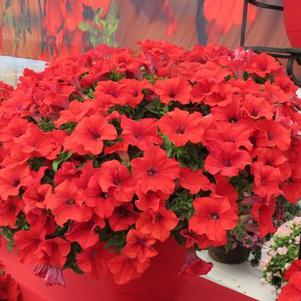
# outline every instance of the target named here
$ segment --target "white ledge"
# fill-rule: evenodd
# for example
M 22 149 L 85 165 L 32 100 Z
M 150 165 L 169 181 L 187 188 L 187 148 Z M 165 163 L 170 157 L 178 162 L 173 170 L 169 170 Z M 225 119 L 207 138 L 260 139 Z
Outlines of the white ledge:
M 211 271 L 206 275 L 202 277 L 225 287 L 260 301 L 275 301 L 276 299 L 275 289 L 270 285 L 262 283 L 260 279 L 262 273 L 256 267 L 252 267 L 250 263 L 246 262 L 239 264 L 225 264 L 219 263 L 215 261 L 209 256 L 207 251 L 201 251 L 203 252 L 198 252 L 198 256 L 204 260 L 208 262 L 212 262 L 214 265 Z

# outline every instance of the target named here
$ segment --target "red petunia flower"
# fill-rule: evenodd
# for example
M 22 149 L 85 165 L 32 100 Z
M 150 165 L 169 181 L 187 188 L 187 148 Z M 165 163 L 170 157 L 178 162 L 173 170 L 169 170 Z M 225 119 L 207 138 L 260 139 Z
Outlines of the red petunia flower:
M 258 130 L 257 136 L 256 143 L 258 147 L 277 147 L 282 151 L 286 150 L 290 147 L 291 137 L 290 139 L 291 133 L 291 131 L 282 126 L 280 123 L 275 122 L 272 120 L 258 120 L 255 124 L 255 126 Z
M 17 197 L 8 197 L 8 199 L 4 201 L 0 199 L 0 226 L 4 227 L 8 226 L 11 228 L 15 228 L 15 225 L 17 218 L 18 215 L 22 209 L 24 204 L 23 203 L 22 199 L 21 199 Z
M 206 191 L 211 190 L 211 192 L 214 188 L 214 185 L 208 181 L 210 180 L 205 176 L 201 170 L 193 171 L 192 169 L 188 168 L 181 168 L 180 176 L 180 180 L 179 183 L 183 188 L 188 189 L 191 194 L 196 194 L 201 190 Z
M 102 219 L 109 218 L 110 218 L 117 204 L 117 202 L 114 198 L 103 191 L 101 187 L 99 182 L 100 178 L 100 174 L 101 173 L 97 172 L 90 177 L 87 187 L 83 192 L 83 198 L 84 198 L 87 205 L 87 206 L 91 207 L 97 216 Z
M 98 104 L 100 108 L 106 108 L 117 104 L 120 105 L 125 105 L 127 100 L 127 94 L 122 85 L 118 82 L 116 82 L 108 80 L 109 81 L 100 81 L 97 86 L 95 92 L 96 103 Z
M 226 242 L 227 238 L 227 230 L 231 230 L 236 226 L 238 221 L 238 217 L 236 211 L 232 207 L 229 202 L 227 198 L 218 196 L 219 195 L 212 195 L 214 196 L 200 198 L 196 198 L 193 203 L 194 208 L 195 212 L 189 222 L 189 228 L 193 231 L 198 234 L 205 234 L 211 240 L 217 242 Z
M 215 128 L 211 128 L 207 129 L 204 137 L 205 139 L 205 145 L 210 151 L 215 149 L 217 145 L 221 143 L 228 142 L 234 143 L 238 147 L 242 147 L 248 150 L 252 150 L 252 144 L 249 139 L 251 135 L 252 131 L 247 124 L 221 122 L 216 124 Z
M 196 253 L 195 249 L 188 249 L 186 252 L 186 260 L 179 273 L 181 275 L 185 277 L 187 277 L 205 275 L 209 273 L 213 266 L 212 262 L 207 262 L 198 257 Z
M 80 269 L 85 272 L 90 274 L 93 279 L 98 279 L 102 276 L 105 275 L 108 270 L 107 262 L 108 258 L 108 253 L 109 252 L 104 249 L 104 245 L 102 243 L 98 243 L 98 244 L 84 250 L 77 255 L 77 263 Z
M 25 205 L 24 210 L 27 214 L 30 210 L 34 208 L 38 208 L 42 209 L 46 207 L 45 203 L 45 199 L 51 194 L 51 185 L 47 184 L 36 184 L 34 185 L 30 185 L 25 192 L 22 197 L 23 200 Z
M 251 60 L 249 64 L 246 68 L 245 70 L 249 73 L 254 73 L 263 78 L 268 74 L 270 74 L 280 69 L 281 67 L 279 63 L 276 59 L 271 56 L 266 54 L 267 53 L 260 53 L 262 54 L 255 55 L 251 57 Z
M 144 94 L 141 90 L 151 88 L 151 86 L 148 82 L 144 80 L 128 79 L 122 79 L 120 82 L 121 87 L 126 93 L 125 97 L 126 99 L 126 104 L 132 107 L 134 107 L 140 104 L 144 98 Z
M 150 263 L 149 261 L 141 262 L 136 259 L 132 259 L 128 257 L 121 255 L 117 255 L 112 258 L 108 263 L 109 268 L 112 273 L 113 273 L 114 279 L 117 284 L 124 284 L 134 279 L 139 278 L 144 271 L 149 267 Z
M 301 168 L 297 165 L 299 164 L 292 163 L 291 165 L 290 163 L 292 173 L 291 174 L 286 180 L 285 182 L 280 185 L 280 188 L 283 192 L 284 196 L 290 203 L 295 204 L 300 200 L 301 196 Z
M 144 211 L 150 209 L 154 211 L 157 211 L 160 207 L 164 205 L 164 202 L 168 199 L 169 195 L 167 195 L 158 190 L 157 191 L 153 191 L 149 190 L 146 194 L 142 192 L 138 190 L 137 189 L 136 194 L 138 198 L 135 202 L 136 207 L 141 210 Z
M 199 112 L 195 112 L 190 115 L 189 112 L 181 110 L 177 108 L 175 110 L 166 114 L 160 119 L 159 123 L 159 127 L 162 133 L 168 137 L 170 141 L 174 143 L 177 148 L 184 145 L 189 141 L 193 143 L 198 143 L 202 141 L 204 130 L 202 126 L 202 116 Z
M 234 186 L 230 183 L 228 178 L 219 174 L 218 174 L 216 175 L 215 176 L 216 185 L 215 188 L 215 193 L 219 195 L 224 196 L 228 199 L 230 203 L 233 208 L 234 209 L 238 210 L 238 200 L 239 196 L 237 191 Z
M 20 261 L 23 263 L 35 263 L 36 261 L 35 251 L 37 251 L 39 247 L 41 242 L 45 240 L 46 230 L 40 227 L 41 226 L 37 226 L 35 227 L 31 227 L 29 231 L 22 230 L 15 233 L 14 238 L 15 245 L 18 250 L 18 256 L 20 257 Z
M 71 135 L 65 139 L 65 145 L 66 149 L 76 152 L 82 155 L 88 153 L 95 155 L 97 155 L 102 152 L 103 148 L 103 140 L 113 140 L 117 138 L 117 133 L 115 127 L 107 122 L 105 118 L 99 115 L 94 115 L 87 117 L 83 118 L 77 125 Z
M 290 266 L 285 272 L 284 274 L 284 278 L 287 280 L 289 280 L 292 275 L 297 272 L 301 272 L 301 261 L 299 258 L 298 260 L 294 260 Z
M 265 98 L 260 97 L 256 97 L 252 95 L 248 95 L 245 97 L 246 101 L 242 104 L 242 109 L 246 114 L 249 117 L 255 120 L 259 119 L 264 117 L 266 119 L 271 120 L 273 116 L 275 111 L 274 107 L 267 102 Z
M 213 246 L 218 246 L 223 245 L 223 241 L 222 243 L 213 241 L 209 240 L 207 236 L 204 234 L 199 235 L 193 231 L 186 228 L 185 228 L 181 230 L 180 233 L 185 239 L 185 248 L 195 248 L 197 245 L 197 248 L 202 250 L 204 249 L 208 249 L 208 247 Z
M 242 118 L 241 104 L 239 99 L 237 98 L 233 98 L 232 100 L 228 102 L 229 103 L 224 106 L 216 106 L 211 109 L 212 115 L 215 121 L 223 121 L 231 123 L 235 123 L 241 120 Z
M 19 193 L 20 188 L 23 187 L 30 173 L 30 172 L 29 168 L 24 165 L 22 166 L 18 166 L 14 168 L 10 169 L 8 168 L 4 168 L 0 170 L 0 194 L 1 198 L 5 200 L 10 196 L 17 196 Z
M 173 211 L 169 210 L 168 211 L 165 207 L 161 207 L 156 211 L 149 210 L 142 213 L 140 215 L 136 222 L 136 228 L 145 235 L 149 234 L 150 236 L 163 242 L 169 237 L 170 231 L 176 227 L 178 223 L 178 219 Z
M 30 130 L 33 126 L 33 124 L 28 123 L 25 119 L 19 118 L 15 118 L 11 119 L 9 123 L 5 126 L 1 128 L 0 133 L 0 141 L 5 143 L 6 146 L 8 146 L 15 142 L 17 142 L 19 137 L 21 137 L 26 134 L 26 132 Z
M 54 182 L 56 186 L 65 181 L 65 180 L 70 181 L 76 178 L 79 178 L 81 174 L 81 172 L 73 162 L 63 162 L 61 166 L 55 174 L 54 178 Z
M 27 221 L 30 225 L 30 227 L 39 227 L 45 229 L 46 233 L 46 235 L 53 235 L 56 229 L 56 224 L 53 215 L 45 208 L 46 209 L 33 208 L 32 210 L 26 213 L 26 219 Z
M 155 85 L 155 90 L 156 94 L 160 97 L 160 101 L 165 104 L 169 104 L 171 101 L 176 100 L 182 104 L 188 104 L 190 100 L 191 96 L 190 93 L 192 89 L 188 81 L 180 78 L 170 78 L 172 79 L 168 79 L 157 81 Z
M 137 258 L 140 262 L 144 262 L 148 260 L 148 258 L 150 258 L 155 256 L 159 253 L 153 248 L 153 246 L 156 242 L 156 240 L 150 236 L 144 234 L 137 230 L 131 229 L 127 234 L 125 247 L 122 250 L 122 254 L 130 258 Z
M 2 81 L 0 81 L 0 103 L 7 99 L 10 96 L 14 89 L 13 86 L 10 85 L 5 83 Z M 0 34 L 1 36 L 1 32 Z
M 254 184 L 253 191 L 258 195 L 264 198 L 267 197 L 269 200 L 270 198 L 279 196 L 282 192 L 279 187 L 279 186 L 281 182 L 281 174 L 279 168 L 272 167 L 264 164 L 260 162 L 257 162 L 252 165 L 251 172 L 253 173 L 254 177 Z
M 71 249 L 71 247 L 70 243 L 63 239 L 58 237 L 56 237 L 52 239 L 48 239 L 41 242 L 38 248 L 34 253 L 35 256 L 38 262 L 43 263 L 45 263 L 62 268 L 66 261 L 68 255 Z
M 99 177 L 98 182 L 103 192 L 109 193 L 112 197 L 120 202 L 129 202 L 132 200 L 134 193 L 134 184 L 131 176 L 127 168 L 118 161 L 116 159 L 111 161 L 107 161 L 103 163 L 100 169 L 100 173 Z
M 78 222 L 82 222 L 89 221 L 92 215 L 92 210 L 84 204 L 82 197 L 82 193 L 78 189 L 73 182 L 65 181 L 59 185 L 55 188 L 54 193 L 47 198 L 46 203 L 46 207 L 51 210 L 55 217 L 55 221 L 62 226 L 70 219 Z
M 12 275 L 8 274 L 1 273 L 0 276 L 0 300 L 11 301 L 21 301 L 23 300 L 19 285 L 17 283 L 11 276 Z
M 99 235 L 97 234 L 95 230 L 97 226 L 93 221 L 88 221 L 90 222 L 81 223 L 73 222 L 66 233 L 65 234 L 66 239 L 67 239 L 72 242 L 78 242 L 83 249 L 86 249 L 95 245 L 96 245 L 99 239 Z
M 94 107 L 95 103 L 91 100 L 85 100 L 85 102 L 73 101 L 71 102 L 66 110 L 62 110 L 60 113 L 60 117 L 54 122 L 57 127 L 59 127 L 65 123 L 70 122 L 75 122 L 77 123 L 86 116 L 90 114 L 94 111 Z
M 273 222 L 273 217 L 275 210 L 275 200 L 273 199 L 269 200 L 258 197 L 254 197 L 255 202 L 253 203 L 252 210 L 252 215 L 254 219 L 258 224 L 258 229 L 261 237 L 265 237 L 268 234 L 275 232 L 275 228 Z
M 133 176 L 137 184 L 138 189 L 145 193 L 149 190 L 155 191 L 159 190 L 166 194 L 170 194 L 174 191 L 175 183 L 175 179 L 179 177 L 180 168 L 178 163 L 176 160 L 168 158 L 165 151 L 157 147 L 152 148 L 144 152 L 143 158 L 137 158 L 132 160 Z
M 119 206 L 114 209 L 113 213 L 109 219 L 109 224 L 112 230 L 114 231 L 118 231 L 127 230 L 130 226 L 134 224 L 137 218 L 137 214 L 134 210 L 133 204 L 129 203 L 131 204 L 124 204 Z
M 226 142 L 218 145 L 210 152 L 205 161 L 205 169 L 209 172 L 214 175 L 218 173 L 222 175 L 231 177 L 238 175 L 239 171 L 245 168 L 245 166 L 251 163 L 251 159 L 250 154 L 246 151 L 238 149 L 234 143 Z
M 122 132 L 121 136 L 125 144 L 133 145 L 144 151 L 151 147 L 162 144 L 162 138 L 158 135 L 157 124 L 156 119 L 151 118 L 147 118 L 137 121 L 132 120 L 126 117 L 127 116 L 122 116 L 121 120 L 121 124 Z
M 288 284 L 281 289 L 281 292 L 278 297 L 277 301 L 300 301 L 301 299 L 301 291 L 300 287 L 301 281 L 301 272 L 296 272 L 289 278 L 288 283 Z

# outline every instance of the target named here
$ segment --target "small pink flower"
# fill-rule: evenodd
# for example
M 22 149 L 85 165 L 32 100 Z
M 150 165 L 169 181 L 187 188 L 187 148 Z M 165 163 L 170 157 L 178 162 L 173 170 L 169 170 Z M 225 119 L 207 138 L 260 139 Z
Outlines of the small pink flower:
M 63 275 L 61 268 L 55 267 L 48 264 L 43 264 L 45 265 L 38 265 L 34 268 L 34 272 L 36 276 L 43 278 L 47 286 L 59 285 L 64 286 L 65 286 L 65 283 Z
M 276 251 L 279 255 L 286 255 L 288 251 L 289 250 L 285 247 L 278 247 Z

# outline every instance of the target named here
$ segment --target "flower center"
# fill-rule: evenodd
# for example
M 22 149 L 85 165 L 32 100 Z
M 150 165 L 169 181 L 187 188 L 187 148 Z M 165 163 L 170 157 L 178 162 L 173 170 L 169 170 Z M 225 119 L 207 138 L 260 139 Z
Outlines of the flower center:
M 14 187 L 17 187 L 20 183 L 20 179 L 16 178 L 18 179 L 14 179 L 13 184 Z
M 148 175 L 151 176 L 155 175 L 157 171 L 153 168 L 149 168 L 147 172 Z
M 73 199 L 67 199 L 65 202 L 66 205 L 74 205 L 75 204 L 75 200 Z
M 100 134 L 97 132 L 93 132 L 91 133 L 93 138 L 94 139 L 96 140 L 100 138 Z
M 211 218 L 214 220 L 218 220 L 220 218 L 218 214 L 219 213 L 211 213 Z
M 237 122 L 239 120 L 234 116 L 230 118 L 229 120 L 230 124 L 231 122 L 232 124 Z
M 185 131 L 185 127 L 182 125 L 181 125 L 177 128 L 176 133 L 179 134 L 184 134 Z
M 173 99 L 176 97 L 176 93 L 173 91 L 172 91 L 169 93 L 169 97 Z

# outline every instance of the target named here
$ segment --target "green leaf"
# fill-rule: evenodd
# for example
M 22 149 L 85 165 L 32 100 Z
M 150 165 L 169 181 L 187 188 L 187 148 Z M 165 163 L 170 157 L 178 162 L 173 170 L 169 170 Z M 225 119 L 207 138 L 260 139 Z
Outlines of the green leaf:
M 29 164 L 32 170 L 37 171 L 38 171 L 40 167 L 42 167 L 45 163 L 45 158 L 41 157 L 33 157 L 28 160 L 28 164 Z
M 82 22 L 78 25 L 79 29 L 85 32 L 92 31 L 94 29 L 92 25 L 89 23 L 84 21 Z
M 1 235 L 5 237 L 7 241 L 7 247 L 8 251 L 12 251 L 14 243 L 14 239 L 13 239 L 15 231 L 12 229 L 8 227 L 5 227 L 1 228 Z
M 125 246 L 126 242 L 126 231 L 120 231 L 118 232 L 112 232 L 105 244 L 105 248 L 107 249 L 111 248 L 115 250 L 119 251 Z
M 64 151 L 66 152 L 63 152 L 59 154 L 57 159 L 53 161 L 52 166 L 52 170 L 53 168 L 54 172 L 58 172 L 57 171 L 63 162 L 67 161 L 72 155 L 72 153 L 68 151 Z
M 63 268 L 65 269 L 70 268 L 75 272 L 78 274 L 82 274 L 84 273 L 79 267 L 77 264 L 76 259 L 76 254 L 80 252 L 82 248 L 81 247 L 77 242 L 73 242 L 71 245 L 71 250 L 69 254 L 67 255 L 67 259 L 65 264 Z
M 61 129 L 65 131 L 69 134 L 71 134 L 74 129 L 76 126 L 77 125 L 76 122 L 67 122 L 63 124 L 60 126 L 60 130 Z
M 54 130 L 55 128 L 53 121 L 47 118 L 43 118 L 41 122 L 38 124 L 41 129 L 46 132 Z
M 22 212 L 18 215 L 15 225 L 16 229 L 21 230 L 27 230 L 25 231 L 29 230 L 29 225 L 27 221 L 26 220 L 25 214 Z

